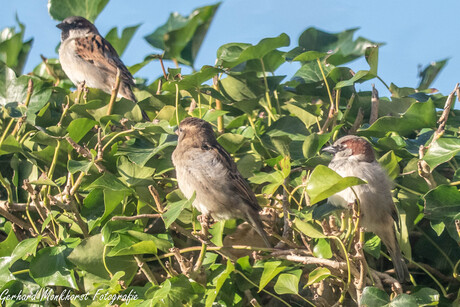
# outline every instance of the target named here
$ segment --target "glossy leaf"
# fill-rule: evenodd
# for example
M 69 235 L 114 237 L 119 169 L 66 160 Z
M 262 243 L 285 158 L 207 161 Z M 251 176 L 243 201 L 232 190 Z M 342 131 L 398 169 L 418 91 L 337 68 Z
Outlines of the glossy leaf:
M 298 291 L 299 277 L 293 274 L 283 273 L 278 278 L 276 283 L 274 287 L 275 292 L 278 294 L 298 294 Z
M 111 44 L 117 52 L 119 56 L 123 56 L 122 55 L 134 35 L 140 26 L 140 24 L 137 25 L 124 28 L 120 37 L 118 35 L 118 28 L 116 27 L 112 28 L 107 34 L 105 37 Z
M 447 63 L 449 59 L 444 59 L 444 60 L 433 62 L 426 66 L 420 73 L 421 80 L 420 81 L 418 88 L 418 90 L 424 90 L 428 88 L 437 76 Z
M 62 20 L 70 16 L 81 16 L 93 22 L 104 8 L 107 4 L 109 0 L 68 0 L 64 1 L 58 0 L 48 0 L 48 11 L 51 17 L 56 20 Z
M 213 19 L 214 15 L 220 4 L 206 6 L 196 9 L 188 16 L 184 17 L 177 13 L 171 14 L 167 22 L 145 38 L 153 47 L 161 49 L 165 51 L 164 58 L 169 59 L 175 59 L 184 64 L 192 66 L 194 62 L 209 27 Z
M 286 266 L 282 265 L 282 261 L 272 261 L 268 262 L 264 262 L 264 269 L 262 273 L 262 275 L 260 279 L 258 292 L 259 292 L 276 276 L 286 268 Z
M 375 287 L 365 287 L 362 294 L 359 304 L 361 306 L 374 307 L 385 306 L 390 302 L 390 298 L 386 292 Z
M 460 219 L 460 193 L 456 187 L 441 185 L 424 195 L 425 203 L 425 217 L 436 222 L 442 221 L 445 225 L 450 235 L 455 241 L 460 242 L 460 238 L 455 225 L 455 221 Z
M 213 283 L 215 284 L 215 289 L 209 289 L 206 294 L 206 307 L 211 307 L 214 302 L 222 287 L 227 279 L 230 275 L 235 269 L 235 268 L 233 264 L 230 260 L 227 260 L 227 264 L 226 269 L 215 278 Z
M 331 276 L 331 273 L 329 269 L 328 268 L 318 267 L 308 274 L 308 281 L 306 285 L 307 286 L 309 286 L 315 283 L 317 283 L 325 279 L 330 276 Z
M 195 194 L 189 199 L 184 199 L 177 202 L 169 203 L 167 207 L 166 206 L 167 211 L 163 214 L 163 218 L 165 223 L 165 227 L 167 228 L 178 218 L 182 211 L 186 208 L 190 208 L 192 204 L 195 199 Z
M 441 137 L 431 144 L 423 158 L 428 164 L 432 170 L 441 164 L 446 162 L 450 160 L 460 152 L 460 139 L 457 138 Z
M 384 116 L 377 119 L 369 128 L 365 129 L 359 130 L 358 134 L 365 136 L 372 136 L 383 137 L 388 131 L 396 132 L 404 136 L 410 134 L 415 130 L 427 127 L 436 127 L 436 111 L 432 100 L 431 99 L 423 103 L 413 103 L 405 113 L 399 116 Z
M 66 257 L 69 252 L 66 246 L 56 246 L 54 247 L 47 247 L 38 251 L 36 257 L 33 258 L 30 264 L 30 273 L 33 279 L 42 287 L 49 286 L 60 286 L 69 287 L 75 289 L 79 288 L 75 279 L 73 270 L 70 269 L 66 262 Z
M 364 181 L 356 177 L 342 177 L 332 170 L 325 166 L 318 165 L 313 171 L 308 181 L 306 189 L 309 196 L 311 204 L 314 204 L 335 194 L 349 187 L 365 183 Z
M 290 42 L 289 36 L 283 33 L 278 36 L 271 38 L 265 38 L 255 45 L 236 43 L 232 43 L 221 46 L 217 52 L 217 56 L 220 65 L 227 68 L 231 68 L 239 64 L 249 60 L 256 59 L 261 59 L 270 52 L 276 49 L 281 47 L 288 46 Z

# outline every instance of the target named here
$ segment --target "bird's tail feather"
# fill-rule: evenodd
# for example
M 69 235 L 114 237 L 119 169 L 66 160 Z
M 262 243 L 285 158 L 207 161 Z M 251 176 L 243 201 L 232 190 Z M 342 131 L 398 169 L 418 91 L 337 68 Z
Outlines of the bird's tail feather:
M 262 238 L 267 247 L 272 248 L 272 246 L 269 240 L 268 236 L 263 227 L 263 224 L 261 220 L 258 212 L 253 213 L 255 214 L 248 214 L 248 218 L 250 223 L 255 229 L 257 232 Z
M 389 230 L 384 233 L 380 233 L 378 234 L 382 241 L 385 245 L 391 257 L 394 267 L 397 279 L 400 282 L 404 282 L 410 280 L 409 272 L 406 264 L 403 259 L 401 252 L 396 236 L 395 231 L 393 226 L 392 229 L 386 229 Z
M 403 282 L 407 281 L 410 279 L 409 272 L 407 266 L 402 257 L 402 255 L 399 247 L 396 243 L 396 248 L 388 248 L 389 253 L 391 257 L 394 267 L 396 275 L 398 281 Z

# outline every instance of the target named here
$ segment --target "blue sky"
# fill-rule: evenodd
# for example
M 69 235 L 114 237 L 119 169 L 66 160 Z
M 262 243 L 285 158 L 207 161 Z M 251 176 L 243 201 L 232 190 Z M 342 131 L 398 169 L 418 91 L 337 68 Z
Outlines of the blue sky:
M 455 0 L 432 1 L 420 0 L 389 1 L 357 0 L 344 1 L 334 0 L 224 0 L 217 13 L 195 63 L 197 69 L 204 65 L 213 65 L 218 47 L 228 42 L 237 42 L 256 43 L 263 38 L 276 36 L 284 32 L 291 37 L 291 46 L 283 50 L 288 50 L 294 47 L 300 34 L 307 28 L 313 26 L 328 32 L 340 32 L 346 29 L 360 27 L 355 36 L 362 36 L 374 41 L 387 43 L 380 49 L 378 74 L 387 83 L 393 82 L 400 87 L 405 86 L 414 87 L 418 86 L 418 65 L 425 66 L 433 61 L 450 58 L 449 62 L 432 86 L 447 95 L 460 80 L 458 72 L 460 65 L 460 39 L 458 38 L 460 2 Z M 104 36 L 114 25 L 120 28 L 137 24 L 142 24 L 124 54 L 123 59 L 128 66 L 142 61 L 147 54 L 159 52 L 146 43 L 143 37 L 152 32 L 166 21 L 170 13 L 176 11 L 186 16 L 195 8 L 217 2 L 210 0 L 177 0 L 163 1 L 141 0 L 132 1 L 120 0 L 111 0 L 94 23 Z M 2 2 L 0 13 L 0 29 L 15 25 L 15 13 L 26 26 L 26 38 L 34 37 L 34 44 L 24 72 L 30 72 L 40 61 L 40 53 L 49 58 L 57 57 L 56 47 L 59 42 L 60 32 L 55 26 L 58 22 L 50 18 L 47 9 L 47 0 L 15 0 Z M 135 75 L 153 80 L 161 74 L 158 62 L 153 62 Z M 297 63 L 283 65 L 276 73 L 292 76 L 299 67 Z M 368 90 L 374 82 L 382 95 L 390 95 L 376 79 L 359 86 L 360 90 Z M 367 64 L 363 61 L 356 61 L 349 65 L 353 70 L 367 69 Z

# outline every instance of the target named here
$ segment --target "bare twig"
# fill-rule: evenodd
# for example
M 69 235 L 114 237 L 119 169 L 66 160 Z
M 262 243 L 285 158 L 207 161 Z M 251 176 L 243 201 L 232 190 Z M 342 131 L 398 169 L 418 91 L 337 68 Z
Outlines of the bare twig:
M 90 161 L 92 161 L 92 156 L 91 152 L 86 146 L 82 146 L 78 144 L 72 139 L 68 136 L 64 137 L 70 145 L 75 149 L 77 153 Z M 100 173 L 106 172 L 106 168 L 99 162 L 103 159 L 95 159 L 94 164 Z M 100 152 L 102 153 L 103 149 L 99 150 L 99 142 L 97 146 L 98 148 L 98 157 Z
M 323 134 L 327 132 L 330 125 L 335 117 L 337 112 L 336 107 L 331 97 L 331 102 L 328 114 L 328 116 L 321 129 L 318 133 L 319 134 Z M 336 93 L 335 91 L 335 95 L 338 95 L 337 91 Z
M 29 230 L 27 231 L 33 232 L 33 229 L 31 225 L 15 216 L 8 211 L 8 207 L 5 207 L 6 202 L 3 202 L 0 206 L 0 215 L 4 217 L 8 220 L 14 224 L 15 224 L 24 230 Z
M 46 213 L 47 210 L 45 206 L 44 207 L 44 202 L 40 202 L 39 199 L 39 193 L 33 189 L 33 188 L 29 182 L 26 178 L 23 182 L 23 189 L 27 191 L 28 192 L 33 203 L 34 203 L 37 210 L 43 222 L 44 221 L 46 220 L 47 212 Z
M 219 133 L 223 133 L 224 131 L 224 127 L 223 116 L 219 116 L 217 120 L 217 129 Z M 218 75 L 217 75 L 213 77 L 213 86 L 215 90 L 219 91 L 218 79 Z M 222 103 L 219 99 L 215 99 L 216 105 L 216 110 L 222 110 Z
M 358 111 L 358 113 L 356 117 L 355 121 L 350 129 L 349 128 L 348 134 L 353 135 L 351 134 L 356 134 L 356 133 L 358 129 L 361 125 L 363 121 L 364 117 L 364 113 L 361 107 L 360 107 Z
M 377 89 L 375 88 L 375 84 L 372 84 L 372 88 L 371 105 L 371 112 L 369 122 L 371 125 L 378 119 L 379 109 L 379 97 Z

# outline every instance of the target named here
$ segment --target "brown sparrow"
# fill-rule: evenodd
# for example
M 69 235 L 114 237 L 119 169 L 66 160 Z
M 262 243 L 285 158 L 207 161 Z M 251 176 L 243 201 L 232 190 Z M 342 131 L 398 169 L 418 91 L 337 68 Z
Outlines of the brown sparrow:
M 398 222 L 398 217 L 391 193 L 392 185 L 390 179 L 384 170 L 375 159 L 374 153 L 370 144 L 364 139 L 357 136 L 350 135 L 341 138 L 332 145 L 322 150 L 334 154 L 332 161 L 330 162 L 329 167 L 343 177 L 352 176 L 365 180 L 367 184 L 359 185 L 352 187 L 359 199 L 361 216 L 360 217 L 361 225 L 368 231 L 373 232 L 380 238 L 387 248 L 393 262 L 397 278 L 401 282 L 408 280 L 409 274 L 406 264 L 403 260 L 396 236 L 394 222 Z M 355 202 L 355 195 L 350 187 L 330 197 L 328 201 L 336 206 L 347 207 Z
M 172 155 L 172 161 L 175 167 L 179 188 L 187 198 L 191 198 L 194 192 L 196 196 L 193 205 L 205 216 L 211 216 L 216 220 L 222 220 L 236 218 L 242 218 L 249 222 L 263 239 L 267 246 L 271 247 L 268 237 L 263 228 L 259 213 L 261 209 L 253 192 L 238 170 L 236 165 L 231 157 L 217 141 L 211 125 L 207 122 L 198 118 L 189 117 L 181 122 L 177 131 L 179 137 L 177 146 Z
M 85 81 L 86 86 L 99 89 L 110 94 L 115 85 L 116 79 L 117 69 L 120 69 L 120 86 L 118 95 L 132 101 L 138 102 L 131 89 L 134 84 L 133 77 L 121 60 L 112 45 L 100 35 L 96 27 L 90 22 L 84 18 L 79 16 L 72 16 L 63 20 L 57 27 L 62 30 L 61 35 L 61 45 L 59 49 L 59 57 L 62 68 L 71 81 L 76 85 L 78 85 Z M 145 113 L 143 112 L 144 119 L 149 120 Z

